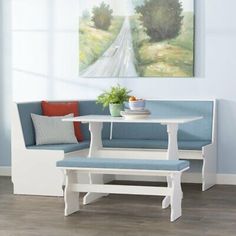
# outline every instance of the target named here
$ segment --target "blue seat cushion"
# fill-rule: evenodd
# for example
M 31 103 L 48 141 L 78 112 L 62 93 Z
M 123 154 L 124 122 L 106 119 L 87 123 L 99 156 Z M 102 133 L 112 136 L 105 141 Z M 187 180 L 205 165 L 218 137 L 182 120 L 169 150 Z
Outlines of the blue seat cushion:
M 73 144 L 59 144 L 41 145 L 35 145 L 27 146 L 27 149 L 38 150 L 61 150 L 65 152 L 63 153 L 67 153 L 76 151 L 84 149 L 89 148 L 89 141 L 84 141 L 79 143 Z
M 168 141 L 156 140 L 150 140 L 130 139 L 114 139 L 110 140 L 103 140 L 103 146 L 109 148 L 135 148 L 156 149 L 167 149 L 168 145 Z M 28 149 L 43 150 L 62 150 L 66 153 L 67 153 L 80 150 L 89 148 L 90 142 L 88 141 L 84 141 L 77 144 L 61 144 L 39 145 L 33 145 L 27 146 Z M 211 143 L 211 141 L 179 141 L 178 144 L 180 150 L 201 150 L 203 146 L 204 146 Z
M 103 140 L 103 145 L 104 147 L 113 148 L 138 148 L 157 149 L 167 149 L 168 145 L 168 141 L 158 140 L 154 140 L 128 139 L 112 139 L 110 140 Z M 180 150 L 201 150 L 203 146 L 204 146 L 211 143 L 211 141 L 178 141 L 178 146 Z
M 129 159 L 107 158 L 89 158 L 79 157 L 75 157 L 73 158 L 67 158 L 56 163 L 57 167 L 65 167 L 72 168 L 76 167 L 81 168 L 79 167 L 90 168 L 100 168 L 123 169 L 130 169 L 151 170 L 175 171 L 180 171 L 184 169 L 189 167 L 189 163 L 188 161 L 178 160 L 151 160 L 133 159 Z

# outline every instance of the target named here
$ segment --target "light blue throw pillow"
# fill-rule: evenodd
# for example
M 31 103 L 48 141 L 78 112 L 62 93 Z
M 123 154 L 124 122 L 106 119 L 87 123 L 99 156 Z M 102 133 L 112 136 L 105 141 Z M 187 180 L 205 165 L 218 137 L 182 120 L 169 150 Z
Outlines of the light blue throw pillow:
M 73 122 L 65 122 L 61 120 L 64 118 L 68 118 L 73 117 L 73 114 L 69 114 L 65 116 L 57 116 L 51 117 L 34 114 L 31 113 L 31 117 L 34 125 L 35 131 L 36 145 L 51 144 L 63 144 L 74 143 L 78 143 L 78 142 L 75 136 L 74 127 Z

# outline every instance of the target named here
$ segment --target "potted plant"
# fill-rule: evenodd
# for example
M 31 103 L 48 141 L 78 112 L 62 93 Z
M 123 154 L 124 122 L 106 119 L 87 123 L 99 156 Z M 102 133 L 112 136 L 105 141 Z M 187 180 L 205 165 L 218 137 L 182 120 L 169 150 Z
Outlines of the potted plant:
M 98 104 L 102 104 L 104 108 L 109 106 L 109 109 L 111 116 L 115 117 L 120 116 L 120 111 L 122 111 L 124 105 L 122 104 L 130 98 L 129 94 L 131 91 L 124 87 L 122 87 L 118 84 L 117 86 L 112 86 L 109 91 L 105 91 L 100 95 L 98 96 L 97 101 Z

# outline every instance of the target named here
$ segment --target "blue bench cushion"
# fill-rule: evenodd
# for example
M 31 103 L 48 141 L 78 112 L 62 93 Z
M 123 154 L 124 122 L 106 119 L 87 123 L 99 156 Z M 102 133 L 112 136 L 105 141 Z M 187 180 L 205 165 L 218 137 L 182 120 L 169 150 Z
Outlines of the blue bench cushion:
M 160 140 L 156 140 L 128 139 L 113 139 L 111 140 L 103 140 L 103 145 L 104 147 L 113 148 L 138 148 L 157 149 L 167 149 L 168 145 L 168 141 Z M 202 150 L 202 147 L 206 145 L 211 143 L 211 141 L 178 141 L 178 146 L 180 150 Z
M 180 171 L 184 169 L 189 167 L 189 163 L 188 161 L 178 160 L 154 160 L 132 159 L 128 159 L 106 158 L 89 158 L 79 157 L 75 157 L 73 158 L 67 158 L 56 163 L 57 167 L 65 167 L 72 168 L 76 167 L 93 168 L 100 168 L 123 169 L 129 169 L 152 170 L 175 171 Z
M 103 140 L 103 146 L 109 148 L 135 148 L 156 149 L 167 149 L 168 143 L 167 141 L 157 140 L 148 140 L 126 139 L 115 139 L 109 140 L 105 139 L 107 140 Z M 90 142 L 88 141 L 84 141 L 76 144 L 66 144 L 44 145 L 33 145 L 27 146 L 28 149 L 43 150 L 62 150 L 66 153 L 67 153 L 80 150 L 89 148 Z M 180 150 L 202 150 L 202 147 L 206 145 L 211 143 L 211 141 L 179 141 L 178 144 Z
M 84 149 L 89 148 L 89 141 L 84 141 L 79 143 L 73 144 L 64 144 L 46 145 L 37 145 L 27 146 L 27 149 L 38 150 L 63 150 L 65 154 L 66 153 L 72 152 Z

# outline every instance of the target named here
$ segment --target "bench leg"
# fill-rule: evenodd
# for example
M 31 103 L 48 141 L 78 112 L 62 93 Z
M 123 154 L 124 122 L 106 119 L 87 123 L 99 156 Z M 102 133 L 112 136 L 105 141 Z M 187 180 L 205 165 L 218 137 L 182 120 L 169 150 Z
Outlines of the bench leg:
M 169 207 L 171 199 L 170 200 L 170 196 L 167 196 L 163 199 L 162 204 L 162 208 L 165 209 Z M 172 182 L 171 177 L 167 177 L 167 186 L 170 188 L 172 188 Z M 181 191 L 181 195 L 183 199 L 183 194 Z
M 170 196 L 166 196 L 163 200 L 162 203 L 162 208 L 165 209 L 169 207 L 170 203 Z M 168 176 L 167 179 L 167 184 L 168 188 L 172 188 L 172 180 L 170 176 Z
M 170 221 L 172 222 L 179 218 L 182 214 L 182 198 L 181 181 L 181 173 L 177 173 L 179 174 L 173 174 L 171 178 L 172 180 L 172 193 L 170 197 L 171 210 L 171 214 Z
M 72 184 L 77 182 L 76 174 L 75 171 L 71 170 L 66 170 L 66 180 L 65 193 L 64 197 L 65 205 L 64 215 L 67 216 L 73 213 L 78 211 L 80 207 L 79 206 L 79 192 L 72 191 L 70 188 Z
M 108 193 L 95 193 L 89 192 L 84 196 L 83 201 L 83 203 L 84 205 L 89 204 L 97 200 L 102 197 L 109 195 Z M 93 174 L 89 174 L 90 184 L 102 184 L 103 186 L 104 182 L 103 179 L 103 175 Z

